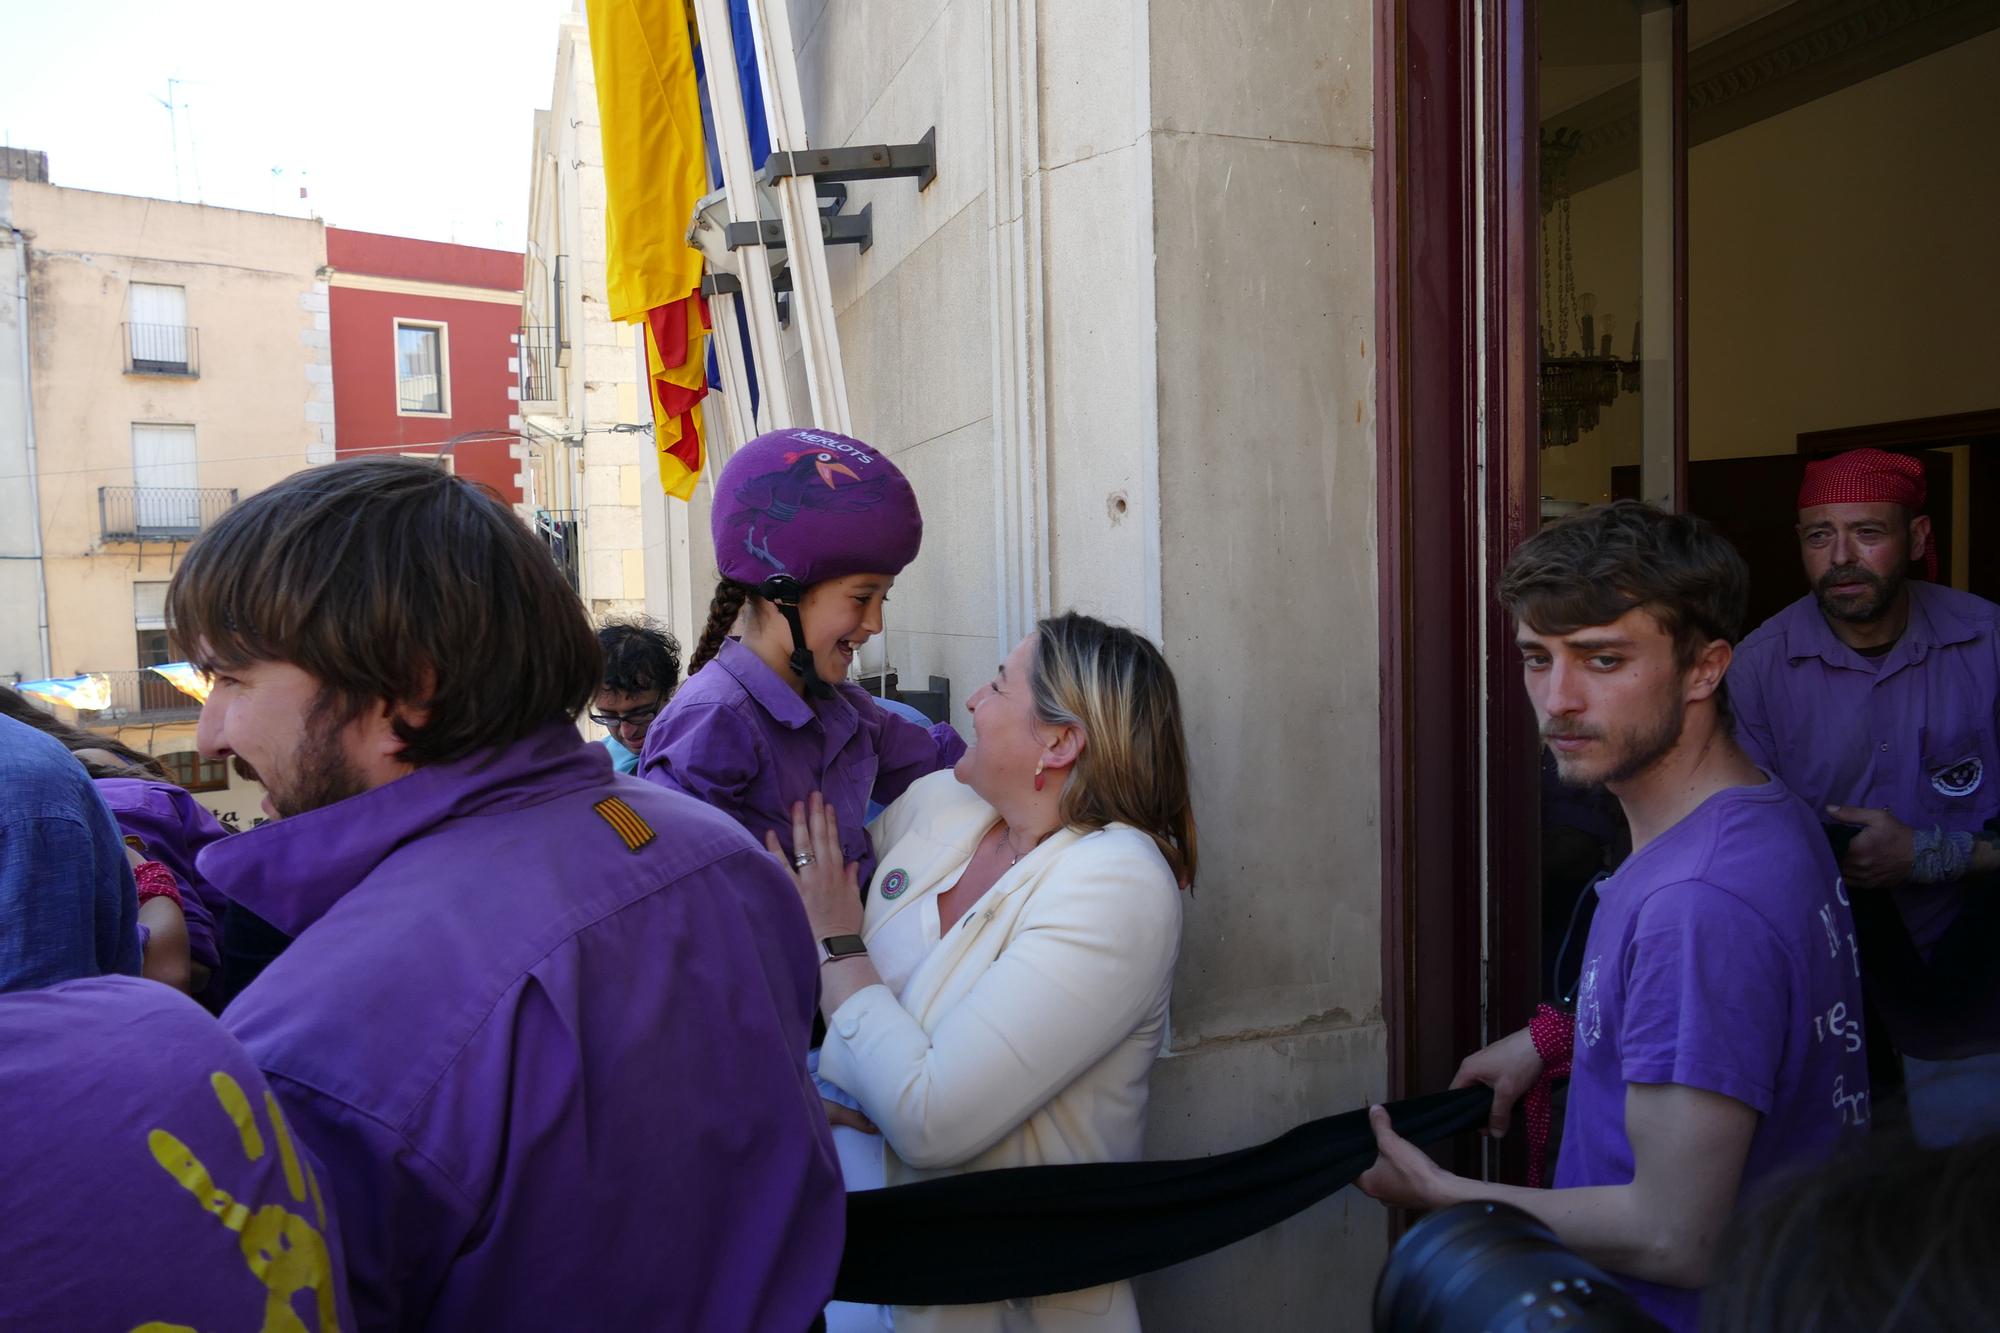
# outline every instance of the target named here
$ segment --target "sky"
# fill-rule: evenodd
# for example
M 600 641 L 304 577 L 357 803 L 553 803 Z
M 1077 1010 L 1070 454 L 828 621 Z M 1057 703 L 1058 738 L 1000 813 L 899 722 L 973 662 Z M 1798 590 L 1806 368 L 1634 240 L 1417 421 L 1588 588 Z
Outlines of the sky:
M 50 180 L 57 185 L 303 216 L 309 211 L 335 226 L 514 250 L 524 246 L 533 112 L 550 103 L 559 23 L 574 0 L 208 0 L 199 4 L 176 0 L 7 0 L 0 38 L 7 73 L 0 80 L 0 142 L 49 153 Z M 178 110 L 170 124 L 168 79 Z

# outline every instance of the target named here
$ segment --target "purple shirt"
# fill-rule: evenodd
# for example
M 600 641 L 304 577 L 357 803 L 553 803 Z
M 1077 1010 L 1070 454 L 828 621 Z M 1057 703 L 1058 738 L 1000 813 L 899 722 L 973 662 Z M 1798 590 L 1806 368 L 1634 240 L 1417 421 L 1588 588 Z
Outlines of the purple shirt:
M 844 1237 L 844 1201 L 826 1119 L 804 1064 L 818 981 L 816 951 L 791 878 L 732 821 L 682 796 L 613 772 L 604 749 L 554 721 L 515 744 L 431 767 L 339 803 L 234 835 L 205 849 L 199 866 L 228 896 L 298 939 L 225 1011 L 224 1020 L 265 1073 L 300 1134 L 325 1160 L 343 1219 L 352 1296 L 361 1328 L 506 1329 L 804 1330 L 829 1296 Z
M 145 1326 L 237 1330 L 277 1327 L 268 1304 L 273 1298 L 305 1329 L 351 1328 L 327 1173 L 290 1132 L 255 1065 L 214 1019 L 168 987 L 127 977 L 102 977 L 0 997 L 0 1122 L 7 1127 L 0 1186 L 0 1324 L 11 1329 L 124 1330 Z M 248 1256 L 261 1251 L 284 1255 L 258 1274 Z
M 192 960 L 214 970 L 220 966 L 219 929 L 227 901 L 196 869 L 196 856 L 205 845 L 229 835 L 227 830 L 184 789 L 170 782 L 125 778 L 97 779 L 95 788 L 110 809 L 123 835 L 140 840 L 142 856 L 166 864 L 185 888 L 182 902 Z
M 860 884 L 870 884 L 876 855 L 865 830 L 869 799 L 889 805 L 916 779 L 954 764 L 967 747 L 949 727 L 924 728 L 884 711 L 860 686 L 839 682 L 831 699 L 808 700 L 795 692 L 750 649 L 729 638 L 717 655 L 683 685 L 646 734 L 639 773 L 650 781 L 684 792 L 727 813 L 748 829 L 761 847 L 765 831 L 776 831 L 782 847 L 792 847 L 791 806 L 818 790 L 837 812 L 845 856 L 861 865 Z
M 1672 1083 L 1721 1093 L 1761 1114 L 1743 1169 L 1740 1198 L 1773 1172 L 1826 1160 L 1846 1133 L 1866 1124 L 1870 1114 L 1859 974 L 1850 919 L 1831 851 L 1810 811 L 1777 782 L 1721 791 L 1629 858 L 1597 887 L 1600 900 L 1588 937 L 1578 995 L 1573 1070 L 1555 1185 L 1559 1188 L 1629 1184 L 1635 1164 L 1625 1125 L 1626 1085 Z M 1675 1330 L 1696 1328 L 1699 1292 L 1623 1278 L 1650 1314 Z
M 1912 579 L 1908 628 L 1886 656 L 1870 660 L 1839 641 L 1810 595 L 1760 625 L 1739 647 L 1728 677 L 1729 697 L 1743 748 L 1821 814 L 1827 805 L 1886 808 L 1910 827 L 1973 832 L 2000 815 L 2000 606 L 1964 592 Z M 1896 889 L 1896 902 L 1919 950 L 1928 950 L 1959 913 L 1964 889 L 1949 885 Z

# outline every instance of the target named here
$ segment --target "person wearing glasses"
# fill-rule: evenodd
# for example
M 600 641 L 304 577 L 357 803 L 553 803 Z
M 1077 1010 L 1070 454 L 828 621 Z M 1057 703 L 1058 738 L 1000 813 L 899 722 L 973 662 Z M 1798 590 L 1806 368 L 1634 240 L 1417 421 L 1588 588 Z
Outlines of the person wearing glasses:
M 646 730 L 664 707 L 680 681 L 681 649 L 675 637 L 647 618 L 610 620 L 600 627 L 597 635 L 604 662 L 602 681 L 594 697 L 590 719 L 609 733 L 601 740 L 619 774 L 637 774 Z

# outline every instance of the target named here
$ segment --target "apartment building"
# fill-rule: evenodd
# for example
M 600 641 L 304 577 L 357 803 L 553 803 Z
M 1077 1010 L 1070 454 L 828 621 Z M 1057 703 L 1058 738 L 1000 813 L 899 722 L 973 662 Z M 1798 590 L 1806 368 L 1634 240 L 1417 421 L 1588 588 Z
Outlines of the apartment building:
M 327 227 L 326 236 L 335 410 L 340 426 L 335 448 L 340 458 L 393 454 L 436 459 L 459 475 L 485 485 L 511 503 L 521 503 L 525 478 L 511 446 L 517 388 L 516 345 L 522 298 L 522 253 Z
M 166 584 L 191 540 L 241 498 L 288 474 L 335 457 L 335 412 L 324 225 L 305 219 L 65 188 L 49 183 L 41 155 L 10 156 L 0 190 L 0 276 L 14 279 L 0 338 L 0 499 L 12 519 L 0 608 L 0 671 L 15 681 L 81 676 L 103 677 L 102 707 L 85 708 L 76 719 L 156 755 L 226 821 L 248 827 L 256 818 L 262 791 L 194 752 L 195 700 L 152 669 L 186 656 L 164 622 Z

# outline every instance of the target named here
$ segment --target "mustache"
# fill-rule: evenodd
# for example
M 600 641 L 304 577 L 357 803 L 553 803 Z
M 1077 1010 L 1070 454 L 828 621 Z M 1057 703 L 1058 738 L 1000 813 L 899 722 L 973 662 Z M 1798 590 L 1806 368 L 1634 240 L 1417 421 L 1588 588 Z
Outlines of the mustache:
M 1859 564 L 1833 567 L 1822 575 L 1816 586 L 1820 591 L 1825 591 L 1840 583 L 1858 583 L 1877 588 L 1883 585 L 1882 578 Z
M 1563 739 L 1602 739 L 1602 733 L 1594 729 L 1575 727 L 1546 727 L 1541 732 L 1541 736 L 1544 741 Z

